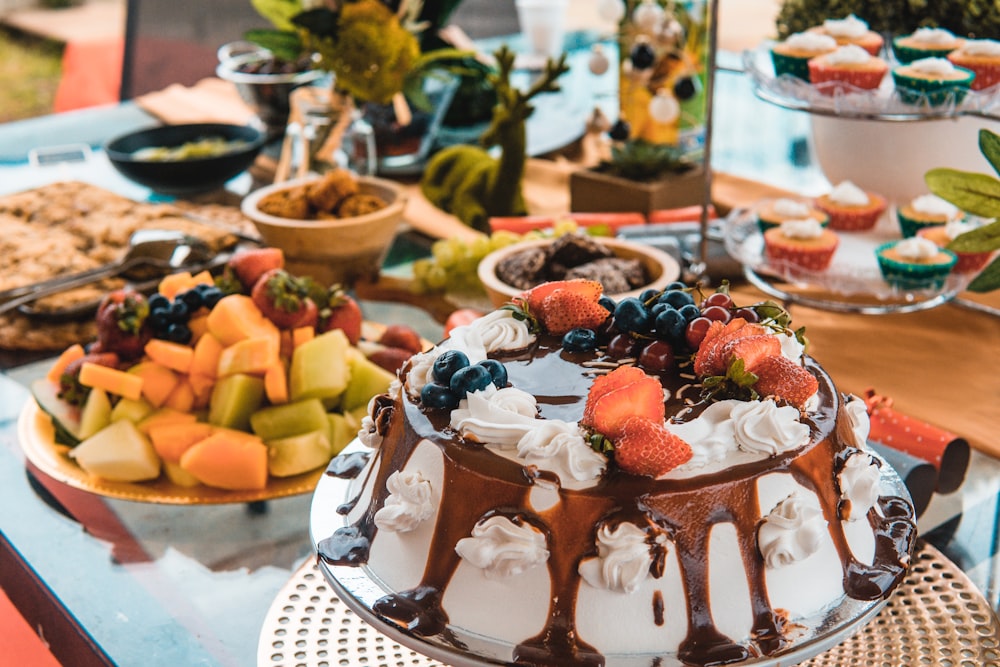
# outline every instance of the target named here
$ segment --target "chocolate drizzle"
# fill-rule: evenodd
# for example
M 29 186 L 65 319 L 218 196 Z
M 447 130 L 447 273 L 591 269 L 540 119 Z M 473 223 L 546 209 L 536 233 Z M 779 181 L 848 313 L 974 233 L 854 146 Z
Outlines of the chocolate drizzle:
M 544 511 L 533 512 L 529 497 L 534 483 L 552 479 L 476 444 L 466 442 L 451 430 L 447 411 L 426 410 L 405 395 L 393 408 L 379 403 L 378 427 L 383 443 L 364 485 L 373 495 L 359 519 L 319 543 L 319 557 L 334 565 L 364 564 L 377 531 L 373 517 L 387 499 L 386 479 L 404 466 L 422 439 L 439 447 L 444 465 L 440 507 L 423 575 L 417 587 L 385 596 L 375 604 L 375 611 L 422 636 L 436 635 L 455 643 L 448 630 L 449 617 L 442 603 L 449 584 L 461 562 L 454 545 L 485 518 L 498 513 L 532 523 L 545 533 L 550 556 L 546 564 L 551 584 L 550 605 L 543 628 L 534 636 L 523 639 L 512 651 L 517 665 L 604 665 L 604 657 L 576 631 L 576 602 L 582 579 L 578 569 L 582 559 L 595 555 L 596 530 L 606 522 L 630 521 L 647 529 L 653 562 L 650 573 L 662 577 L 667 550 L 675 548 L 685 588 L 688 628 L 676 657 L 693 665 L 722 665 L 779 652 L 788 645 L 786 617 L 769 602 L 763 561 L 756 546 L 761 510 L 757 496 L 757 480 L 766 473 L 785 472 L 816 493 L 843 568 L 844 588 L 849 597 L 864 600 L 883 598 L 904 576 L 906 559 L 913 546 L 915 530 L 912 508 L 901 498 L 882 498 L 867 516 L 875 535 L 875 560 L 871 566 L 855 560 L 841 525 L 841 494 L 834 480 L 851 449 L 844 428 L 836 426 L 842 403 L 829 378 L 812 360 L 806 365 L 819 381 L 820 406 L 808 418 L 813 444 L 802 449 L 698 477 L 658 480 L 630 475 L 613 468 L 591 488 L 581 490 L 559 489 L 559 501 Z M 589 369 L 560 355 L 557 341 L 545 338 L 523 352 L 501 355 L 512 385 L 537 396 L 540 417 L 578 421 L 592 377 Z M 722 522 L 734 525 L 750 594 L 752 621 L 751 641 L 741 645 L 717 630 L 712 617 L 707 554 L 712 527 Z M 694 419 L 705 406 L 690 400 L 691 391 L 677 391 L 691 380 L 673 376 L 663 378 L 668 416 L 689 407 L 686 419 Z M 662 591 L 655 591 L 649 608 L 655 625 L 668 623 Z M 666 545 L 656 543 L 651 536 L 662 532 L 669 538 Z

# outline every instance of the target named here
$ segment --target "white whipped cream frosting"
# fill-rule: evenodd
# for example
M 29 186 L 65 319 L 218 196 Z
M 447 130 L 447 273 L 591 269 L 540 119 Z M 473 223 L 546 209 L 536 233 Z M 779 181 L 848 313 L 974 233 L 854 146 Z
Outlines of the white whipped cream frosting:
M 490 384 L 485 390 L 468 393 L 456 409 L 452 411 L 450 425 L 466 439 L 503 448 L 514 448 L 524 435 L 539 426 L 541 421 L 537 419 L 537 402 L 532 394 L 513 387 L 497 388 Z
M 805 349 L 805 345 L 798 340 L 792 332 L 788 331 L 776 331 L 774 335 L 778 336 L 781 347 L 782 356 L 801 364 Z
M 848 179 L 835 186 L 829 194 L 829 199 L 839 205 L 848 206 L 863 206 L 869 204 L 869 198 L 867 193 Z
M 419 398 L 422 388 L 433 381 L 433 368 L 435 360 L 445 351 L 440 347 L 436 347 L 428 351 L 414 355 L 410 358 L 410 368 L 405 381 L 405 387 L 408 394 L 414 398 Z
M 867 448 L 867 442 L 870 431 L 870 417 L 865 402 L 859 397 L 855 395 L 850 395 L 845 403 L 845 410 L 853 438 L 853 445 L 858 448 L 863 449 Z
M 801 239 L 814 239 L 822 236 L 823 228 L 820 222 L 813 218 L 797 219 L 787 220 L 781 223 L 780 228 L 783 235 L 790 238 Z
M 784 42 L 789 47 L 795 50 L 815 53 L 831 51 L 835 49 L 837 45 L 835 38 L 829 35 L 813 32 L 803 32 L 790 35 Z
M 476 524 L 472 531 L 472 536 L 460 539 L 456 544 L 455 549 L 459 556 L 472 565 L 482 570 L 488 579 L 499 579 L 517 575 L 537 565 L 544 563 L 549 557 L 545 537 L 539 530 L 526 523 L 519 525 L 504 516 L 492 516 Z
M 607 465 L 607 458 L 590 447 L 577 424 L 558 420 L 536 420 L 536 427 L 525 433 L 517 443 L 518 456 L 528 464 L 532 464 L 544 470 L 554 472 L 562 479 L 572 479 L 578 481 L 591 481 L 600 477 Z
M 838 480 L 841 492 L 841 498 L 849 502 L 849 512 L 843 518 L 849 521 L 856 521 L 863 518 L 876 503 L 880 495 L 880 470 L 876 461 L 870 454 L 863 452 L 858 452 L 849 457 L 839 475 Z
M 374 420 L 372 416 L 376 397 L 372 397 L 369 401 L 365 414 L 362 418 L 357 437 L 362 444 L 372 449 L 378 449 L 381 445 L 383 440 L 383 436 L 377 432 Z
M 858 45 L 850 44 L 839 47 L 836 51 L 825 56 L 827 63 L 835 65 L 862 65 L 870 61 L 872 57 L 870 53 Z
M 951 241 L 963 234 L 973 230 L 979 226 L 976 224 L 963 219 L 954 219 L 948 221 L 945 225 L 945 234 Z
M 773 569 L 806 559 L 819 549 L 824 535 L 827 531 L 827 525 L 816 497 L 812 494 L 803 494 L 796 491 L 777 504 L 766 517 L 758 530 L 758 546 L 767 567 Z
M 596 558 L 584 560 L 579 567 L 579 572 L 586 582 L 596 588 L 628 593 L 635 592 L 649 575 L 652 562 L 652 551 L 645 532 L 633 523 L 624 522 L 613 528 L 604 523 L 598 530 L 596 543 L 598 554 Z M 660 533 L 656 539 L 658 544 L 666 543 L 666 535 Z
M 787 198 L 779 198 L 774 201 L 773 206 L 773 210 L 775 214 L 784 218 L 803 218 L 808 217 L 811 209 L 809 205 L 803 202 Z
M 911 207 L 916 211 L 928 215 L 939 215 L 951 219 L 961 215 L 960 209 L 942 198 L 932 194 L 925 194 L 914 198 L 911 202 Z
M 922 27 L 914 31 L 910 38 L 913 43 L 930 46 L 951 44 L 955 39 L 954 34 L 944 28 Z
M 955 72 L 955 67 L 950 61 L 945 58 L 937 58 L 932 57 L 915 60 L 908 66 L 914 71 L 923 74 L 937 76 L 948 76 Z
M 512 311 L 505 309 L 499 309 L 477 319 L 466 325 L 453 329 L 449 337 L 454 338 L 457 330 L 458 334 L 456 340 L 463 339 L 468 343 L 470 335 L 475 337 L 475 341 L 488 353 L 493 353 L 501 351 L 513 351 L 527 348 L 535 339 L 535 335 L 531 333 L 526 321 L 515 318 Z M 483 359 L 476 359 L 474 363 Z
M 419 471 L 404 473 L 397 470 L 391 474 L 385 483 L 389 493 L 382 508 L 375 513 L 374 520 L 378 528 L 394 532 L 410 532 L 434 514 L 431 483 L 422 476 Z
M 851 39 L 863 36 L 868 30 L 868 23 L 856 16 L 852 14 L 842 19 L 828 19 L 823 22 L 822 26 L 826 33 L 835 37 Z
M 981 40 L 972 40 L 966 41 L 961 50 L 965 54 L 977 56 L 995 57 L 1000 56 L 1000 41 L 987 39 Z
M 938 252 L 937 246 L 931 241 L 923 237 L 917 236 L 904 239 L 896 243 L 895 248 L 900 257 L 909 260 L 917 261 L 930 259 L 936 256 Z

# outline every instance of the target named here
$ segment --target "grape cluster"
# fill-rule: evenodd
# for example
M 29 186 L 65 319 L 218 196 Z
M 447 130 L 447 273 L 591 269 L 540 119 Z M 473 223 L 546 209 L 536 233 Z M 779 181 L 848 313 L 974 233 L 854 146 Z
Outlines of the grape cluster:
M 198 284 L 189 290 L 177 294 L 172 300 L 159 293 L 149 296 L 149 321 L 154 337 L 182 344 L 191 342 L 192 334 L 189 324 L 192 315 L 203 308 L 212 309 L 224 295 L 221 289 L 211 284 Z
M 427 407 L 452 410 L 458 406 L 460 401 L 467 393 L 484 390 L 492 383 L 499 388 L 507 386 L 508 378 L 506 369 L 501 362 L 489 358 L 472 365 L 466 353 L 457 350 L 447 350 L 435 359 L 432 370 L 433 381 L 426 384 L 421 391 L 421 402 Z

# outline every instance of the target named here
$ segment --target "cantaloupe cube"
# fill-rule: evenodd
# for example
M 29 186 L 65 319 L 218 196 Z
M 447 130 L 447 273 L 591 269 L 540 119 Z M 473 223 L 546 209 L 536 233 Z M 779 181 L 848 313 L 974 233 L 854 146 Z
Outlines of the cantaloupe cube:
M 284 363 L 279 361 L 267 369 L 264 375 L 265 390 L 265 394 L 268 400 L 272 404 L 282 404 L 287 403 L 289 399 L 288 373 Z
M 192 446 L 211 435 L 215 428 L 209 424 L 201 422 L 163 422 L 151 425 L 148 429 L 148 436 L 157 454 L 166 462 L 178 463 L 183 453 Z
M 192 316 L 188 322 L 188 326 L 192 334 L 191 340 L 190 344 L 193 346 L 197 344 L 207 331 L 207 321 L 208 315 L 207 311 L 203 312 L 199 310 L 199 314 Z
M 300 327 L 292 330 L 292 337 L 293 349 L 298 346 L 313 339 L 316 335 L 315 328 L 311 326 L 304 327 Z
M 170 274 L 169 274 L 162 279 L 158 285 L 157 289 L 159 293 L 171 300 L 178 294 L 188 289 L 192 278 L 190 272 L 184 271 Z
M 233 293 L 222 298 L 210 312 L 207 321 L 208 330 L 215 335 L 225 347 L 247 338 L 272 337 L 280 350 L 280 336 L 278 328 L 264 316 L 250 297 Z
M 268 476 L 267 464 L 268 460 L 268 448 L 259 438 L 255 439 L 247 435 L 233 437 L 228 431 L 221 429 L 187 449 L 180 459 L 180 467 L 208 486 L 230 490 L 258 490 L 266 487 Z
M 274 337 L 265 336 L 245 339 L 228 346 L 221 351 L 218 364 L 217 376 L 222 377 L 238 373 L 262 375 L 270 368 L 279 363 L 279 348 Z
M 193 348 L 187 345 L 153 338 L 144 347 L 145 354 L 153 361 L 172 370 L 186 374 L 190 372 L 193 358 Z
M 207 285 L 214 285 L 214 278 L 208 270 L 203 270 L 197 274 L 193 275 L 190 282 L 189 289 L 198 285 L 204 284 Z
M 178 379 L 178 381 L 174 389 L 166 399 L 163 405 L 164 407 L 187 413 L 194 409 L 195 400 L 195 396 L 191 383 L 184 377 Z
M 135 400 L 142 396 L 143 378 L 139 376 L 105 366 L 90 362 L 84 362 L 81 367 L 78 381 L 84 386 L 100 388 L 111 394 Z
M 53 364 L 46 376 L 48 380 L 54 383 L 59 383 L 61 376 L 69 364 L 83 357 L 86 353 L 82 345 L 78 344 L 73 344 L 62 352 Z
M 142 361 L 128 369 L 128 374 L 141 378 L 142 384 L 142 396 L 155 408 L 161 407 L 175 387 L 178 381 L 178 375 L 174 371 L 155 361 Z
M 169 408 L 159 408 L 136 425 L 139 430 L 144 434 L 148 434 L 149 430 L 155 426 L 160 424 L 171 423 L 191 423 L 197 421 L 197 416 L 189 412 L 182 412 Z
M 217 377 L 217 373 L 219 358 L 224 347 L 220 341 L 210 332 L 206 332 L 195 345 L 189 374 L 213 378 Z
M 217 379 L 213 377 L 206 377 L 199 374 L 191 374 L 186 378 L 191 387 L 194 397 L 194 403 L 192 407 L 195 410 L 200 410 L 209 407 L 212 391 Z

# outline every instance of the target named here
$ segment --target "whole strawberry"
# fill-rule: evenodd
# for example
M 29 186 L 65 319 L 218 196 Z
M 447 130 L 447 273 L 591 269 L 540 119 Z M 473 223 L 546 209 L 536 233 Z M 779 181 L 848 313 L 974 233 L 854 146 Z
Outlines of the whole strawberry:
M 114 353 L 124 359 L 135 359 L 142 356 L 145 344 L 152 338 L 152 329 L 147 322 L 150 309 L 145 296 L 138 292 L 127 289 L 119 289 L 106 294 L 99 305 L 95 318 L 97 330 L 97 348 L 103 352 Z
M 254 286 L 262 275 L 272 270 L 284 268 L 285 263 L 283 251 L 277 248 L 265 247 L 246 249 L 235 253 L 227 263 L 227 267 L 235 276 L 241 284 L 244 292 L 249 292 Z
M 377 342 L 387 347 L 396 348 L 401 348 L 408 351 L 413 354 L 423 351 L 423 344 L 418 333 L 413 328 L 408 325 L 402 324 L 389 324 L 384 330 L 379 337 Z
M 595 329 L 603 324 L 611 314 L 606 308 L 598 303 L 604 290 L 599 282 L 581 279 L 567 280 L 544 283 L 525 292 L 514 300 L 519 304 L 550 334 L 560 336 L 575 328 Z
M 631 417 L 623 423 L 619 437 L 614 441 L 614 459 L 619 468 L 628 473 L 657 478 L 691 459 L 693 453 L 689 444 L 668 430 L 662 421 L 656 421 L 640 417 Z
M 320 309 L 318 327 L 319 332 L 324 332 L 340 328 L 345 334 L 352 345 L 356 345 L 361 337 L 363 315 L 357 302 L 339 286 L 335 285 L 329 290 L 325 305 Z
M 280 329 L 290 329 L 307 326 L 315 326 L 318 318 L 318 307 L 309 296 L 309 282 L 292 275 L 283 269 L 272 269 L 259 276 L 251 292 L 251 298 L 260 311 Z
M 773 356 L 765 358 L 748 369 L 759 377 L 753 388 L 761 396 L 775 396 L 782 399 L 795 406 L 801 408 L 811 396 L 815 394 L 818 388 L 818 381 L 810 372 L 800 365 L 784 356 Z

